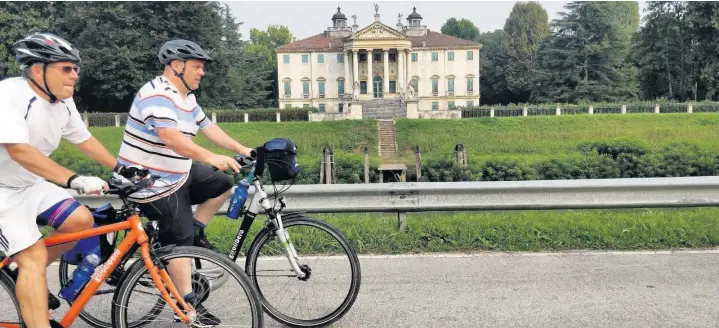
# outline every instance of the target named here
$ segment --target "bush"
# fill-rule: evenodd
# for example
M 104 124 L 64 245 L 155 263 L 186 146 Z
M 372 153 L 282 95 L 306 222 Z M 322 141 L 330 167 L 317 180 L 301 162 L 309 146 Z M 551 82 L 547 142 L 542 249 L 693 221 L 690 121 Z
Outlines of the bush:
M 645 148 L 633 141 L 621 140 L 620 141 L 610 142 L 594 142 L 583 144 L 578 147 L 581 153 L 586 154 L 596 153 L 600 155 L 607 155 L 615 160 L 622 154 L 629 154 L 637 156 L 641 156 L 646 154 Z
M 589 154 L 577 159 L 561 160 L 554 159 L 534 165 L 534 169 L 536 170 L 538 179 L 543 180 L 576 179 L 599 179 L 616 178 L 620 177 L 621 172 L 618 164 L 607 155 Z
M 481 174 L 482 180 L 489 181 L 511 181 L 534 180 L 536 177 L 536 171 L 524 163 L 520 163 L 514 160 L 495 160 L 495 161 L 487 161 L 481 169 Z
M 443 157 L 445 158 L 427 160 L 427 163 L 422 165 L 422 176 L 420 181 L 427 182 L 449 182 L 472 181 L 478 181 L 481 177 L 481 173 L 475 169 L 474 171 L 470 164 L 464 169 L 456 160 L 449 157 Z M 416 173 L 412 175 L 416 180 Z M 413 171 L 416 171 L 416 167 Z

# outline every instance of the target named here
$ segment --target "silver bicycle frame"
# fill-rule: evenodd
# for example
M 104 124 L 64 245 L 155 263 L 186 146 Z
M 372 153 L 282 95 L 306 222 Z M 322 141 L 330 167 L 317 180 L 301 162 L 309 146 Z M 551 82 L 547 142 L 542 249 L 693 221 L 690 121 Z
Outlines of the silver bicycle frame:
M 300 264 L 301 262 L 287 232 L 284 228 L 281 217 L 281 213 L 277 213 L 276 218 L 271 218 L 268 214 L 268 220 L 273 220 L 273 224 L 277 227 L 276 235 L 279 239 L 285 250 L 285 253 L 289 261 L 291 266 L 299 278 L 305 278 L 305 273 L 300 268 Z M 269 201 L 267 195 L 263 189 L 260 181 L 258 179 L 253 181 L 253 186 L 255 187 L 255 191 L 251 200 L 248 205 L 247 212 L 257 215 L 262 210 L 266 213 L 272 211 L 272 206 Z

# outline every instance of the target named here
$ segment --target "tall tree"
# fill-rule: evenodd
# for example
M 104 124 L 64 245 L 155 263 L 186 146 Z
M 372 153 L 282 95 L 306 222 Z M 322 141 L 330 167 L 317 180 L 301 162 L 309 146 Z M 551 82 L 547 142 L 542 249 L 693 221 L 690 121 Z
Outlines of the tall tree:
M 254 59 L 254 66 L 258 72 L 264 72 L 264 74 L 259 74 L 265 86 L 265 99 L 269 106 L 276 106 L 275 101 L 278 97 L 278 87 L 279 83 L 278 79 L 276 49 L 281 46 L 290 43 L 292 39 L 292 35 L 286 26 L 269 25 L 265 32 L 254 28 L 250 30 L 250 42 L 245 49 L 245 53 L 249 56 L 258 57 Z
M 691 50 L 695 66 L 698 83 L 695 88 L 698 98 L 708 100 L 719 100 L 719 94 L 719 48 L 719 3 L 711 2 L 687 2 L 686 20 L 689 29 L 694 38 L 693 45 Z
M 639 69 L 639 80 L 641 95 L 643 99 L 655 99 L 661 97 L 665 97 L 672 100 L 682 100 L 693 99 L 695 80 L 692 53 L 693 36 L 690 32 L 687 22 L 687 3 L 678 1 L 669 2 L 648 2 L 647 7 L 647 12 L 644 25 L 641 29 L 635 44 L 634 59 Z
M 538 2 L 520 2 L 515 4 L 504 26 L 505 37 L 501 41 L 502 54 L 506 63 L 504 73 L 507 89 L 513 93 L 513 102 L 526 102 L 529 98 L 534 87 L 532 74 L 536 61 L 536 56 L 541 42 L 551 35 L 548 16 L 546 11 Z
M 501 43 L 506 34 L 503 30 L 499 29 L 494 31 L 481 33 L 475 40 L 482 45 L 480 56 L 480 100 L 482 104 L 506 104 L 510 102 L 510 93 L 507 89 L 505 81 L 504 68 L 505 63 L 501 51 Z
M 457 20 L 456 18 L 452 17 L 445 22 L 441 28 L 441 33 L 446 35 L 450 35 L 459 38 L 467 40 L 474 41 L 479 35 L 479 30 L 474 23 L 467 19 L 463 19 Z
M 636 98 L 638 94 L 638 86 L 636 80 L 636 69 L 628 60 L 633 37 L 638 30 L 638 19 L 631 18 L 632 14 L 638 15 L 638 10 L 631 9 L 639 5 L 635 2 L 571 2 L 564 7 L 569 11 L 560 13 L 560 18 L 552 23 L 553 36 L 540 47 L 537 69 L 535 69 L 536 83 L 530 101 L 535 102 L 543 102 L 616 101 Z

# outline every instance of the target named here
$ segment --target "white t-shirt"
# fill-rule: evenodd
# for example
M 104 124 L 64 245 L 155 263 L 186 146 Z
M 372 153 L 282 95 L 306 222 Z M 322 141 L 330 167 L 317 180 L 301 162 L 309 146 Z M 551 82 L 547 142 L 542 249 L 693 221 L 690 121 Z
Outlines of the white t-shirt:
M 0 81 L 0 98 L 2 102 L 0 106 L 0 165 L 0 189 L 23 189 L 32 185 L 42 178 L 30 172 L 11 159 L 4 144 L 11 143 L 26 143 L 32 145 L 48 157 L 57 148 L 62 138 L 74 144 L 82 143 L 92 136 L 84 124 L 72 98 L 65 99 L 52 104 L 42 98 L 32 89 L 24 78 L 16 77 Z

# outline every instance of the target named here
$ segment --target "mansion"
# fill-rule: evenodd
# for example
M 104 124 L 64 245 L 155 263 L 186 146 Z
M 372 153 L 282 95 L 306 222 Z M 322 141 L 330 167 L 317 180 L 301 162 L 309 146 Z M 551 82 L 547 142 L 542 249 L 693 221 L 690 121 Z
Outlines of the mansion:
M 325 113 L 343 113 L 354 112 L 354 116 L 373 118 L 404 117 L 415 117 L 450 110 L 456 107 L 479 106 L 480 44 L 431 31 L 421 24 L 422 17 L 414 8 L 407 18 L 407 25 L 402 24 L 401 14 L 395 28 L 381 22 L 376 4 L 374 22 L 362 29 L 358 28 L 356 21 L 351 27 L 347 25 L 347 18 L 338 8 L 332 19 L 333 24 L 324 32 L 302 40 L 297 40 L 278 48 L 277 54 L 280 108 L 305 107 L 315 107 Z

